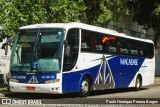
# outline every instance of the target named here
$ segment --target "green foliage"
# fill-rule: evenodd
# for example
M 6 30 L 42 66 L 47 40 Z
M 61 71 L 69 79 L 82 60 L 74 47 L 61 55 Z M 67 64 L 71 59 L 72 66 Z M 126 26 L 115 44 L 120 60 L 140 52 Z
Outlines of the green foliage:
M 124 1 L 122 0 L 0 0 L 0 26 L 2 26 L 4 30 L 0 35 L 0 38 L 15 36 L 18 29 L 21 26 L 32 24 L 41 23 L 54 23 L 75 22 L 80 22 L 97 25 L 101 26 L 105 26 L 111 21 L 118 21 L 120 16 L 125 13 L 126 13 L 126 9 L 124 5 Z
M 133 18 L 135 22 L 136 21 L 141 25 L 143 25 L 145 29 L 149 29 L 149 28 L 153 27 L 153 20 L 152 20 L 155 16 L 154 10 L 155 11 L 158 5 L 156 4 L 158 4 L 158 0 L 127 0 L 129 1 L 128 3 L 130 8 L 133 9 L 134 13 L 134 14 Z
M 47 22 L 48 23 L 58 22 L 60 23 L 65 22 L 69 22 L 80 21 L 80 18 L 84 13 L 85 8 L 82 0 L 78 1 L 68 0 L 55 0 L 50 1 L 50 2 L 47 7 L 48 7 L 48 11 L 47 12 L 49 16 Z
M 2 26 L 4 30 L 3 35 L 7 35 L 7 37 L 13 36 L 14 37 L 16 33 L 15 33 L 20 26 L 23 26 L 28 24 L 41 23 L 45 22 L 46 15 L 45 17 L 43 17 L 45 12 L 41 6 L 40 4 L 43 4 L 43 0 L 13 0 L 9 0 L 2 3 L 3 6 L 1 8 L 0 18 L 0 23 Z
M 123 0 L 84 0 L 86 4 L 87 8 L 86 9 L 86 14 L 87 18 L 86 23 L 92 24 L 96 25 L 105 26 L 111 21 L 117 22 L 121 20 L 120 19 L 122 15 L 123 14 L 127 14 L 128 9 L 126 8 L 125 3 Z
M 135 20 L 133 21 L 139 22 L 137 23 L 141 25 L 145 27 L 143 28 L 146 29 L 146 30 L 150 28 L 152 28 L 156 33 L 155 37 L 155 41 L 154 41 L 155 43 L 156 49 L 158 45 L 158 41 L 160 33 L 160 0 L 127 0 L 128 7 L 133 10 L 134 14 L 133 19 Z

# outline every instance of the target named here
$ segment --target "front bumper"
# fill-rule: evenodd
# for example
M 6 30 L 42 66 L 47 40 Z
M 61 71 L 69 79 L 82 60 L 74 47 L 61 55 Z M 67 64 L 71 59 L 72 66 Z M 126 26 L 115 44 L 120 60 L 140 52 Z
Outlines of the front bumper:
M 9 82 L 9 88 L 11 92 L 15 92 L 26 93 L 42 93 L 57 94 L 61 94 L 62 92 L 62 86 L 61 88 L 60 84 L 56 83 L 48 84 L 27 84 L 21 83 Z

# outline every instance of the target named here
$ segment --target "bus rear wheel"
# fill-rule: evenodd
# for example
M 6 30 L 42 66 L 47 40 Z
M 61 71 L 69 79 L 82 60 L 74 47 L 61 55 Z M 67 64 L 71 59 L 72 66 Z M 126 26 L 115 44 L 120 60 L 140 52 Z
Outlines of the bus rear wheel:
M 80 91 L 79 96 L 82 97 L 87 97 L 91 90 L 91 82 L 89 78 L 85 77 L 84 78 L 81 83 Z
M 135 86 L 135 90 L 138 91 L 140 90 L 142 85 L 141 82 L 142 82 L 140 77 L 139 75 L 136 79 Z

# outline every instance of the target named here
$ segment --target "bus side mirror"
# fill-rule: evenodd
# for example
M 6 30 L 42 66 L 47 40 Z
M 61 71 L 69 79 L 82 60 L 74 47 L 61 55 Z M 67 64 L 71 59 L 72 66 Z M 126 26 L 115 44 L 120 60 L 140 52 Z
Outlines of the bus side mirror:
M 70 52 L 71 50 L 69 44 L 68 46 L 68 42 L 69 41 L 65 40 L 64 41 L 65 48 L 64 55 L 68 57 L 70 56 Z
M 69 45 L 68 44 L 65 48 L 65 54 L 64 52 L 65 56 L 69 57 L 70 56 L 70 52 L 71 50 Z

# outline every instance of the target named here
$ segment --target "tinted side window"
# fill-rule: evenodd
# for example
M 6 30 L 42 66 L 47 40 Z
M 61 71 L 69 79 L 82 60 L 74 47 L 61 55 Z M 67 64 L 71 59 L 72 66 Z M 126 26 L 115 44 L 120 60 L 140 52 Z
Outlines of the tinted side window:
M 117 49 L 117 38 L 113 36 L 107 35 L 103 36 L 101 37 L 103 37 L 101 41 L 102 41 L 103 51 L 105 53 L 113 54 L 117 54 L 118 50 Z
M 103 47 L 102 40 L 103 35 L 99 33 L 95 33 L 95 52 L 100 53 L 104 52 L 103 51 Z
M 96 32 L 84 30 L 82 30 L 81 34 L 82 38 L 81 43 L 81 51 L 84 52 L 92 52 L 108 54 L 123 55 L 130 56 L 141 57 L 152 58 L 154 55 L 154 48 L 153 44 L 149 43 L 145 43 L 143 42 L 130 39 L 119 37 L 114 36 Z M 102 43 L 104 39 L 104 41 L 106 42 Z
M 145 53 L 145 57 L 149 58 L 153 58 L 154 56 L 154 48 L 153 44 L 147 43 L 145 43 L 145 48 L 144 49 Z
M 140 56 L 140 52 L 138 51 L 141 51 L 141 56 L 143 56 L 142 50 L 140 50 L 139 45 L 140 44 L 139 41 L 129 40 L 131 41 L 127 41 L 130 43 L 129 51 L 130 51 L 129 55 L 134 56 Z
M 129 55 L 130 53 L 130 44 L 128 39 L 121 39 L 123 38 L 119 39 L 119 43 L 118 43 L 120 48 L 119 51 L 121 55 Z
M 81 47 L 81 51 L 90 52 L 103 53 L 108 54 L 106 53 L 112 54 L 116 54 L 117 52 L 116 46 L 117 42 L 115 37 L 113 36 L 108 35 L 106 34 L 95 32 L 84 30 L 82 30 L 82 31 L 81 35 L 82 33 Z M 103 44 L 102 42 L 103 38 L 105 40 L 106 40 Z
M 82 36 L 81 41 L 81 51 L 85 51 L 94 52 L 95 50 L 95 39 L 94 32 L 85 30 L 82 30 L 81 33 Z

